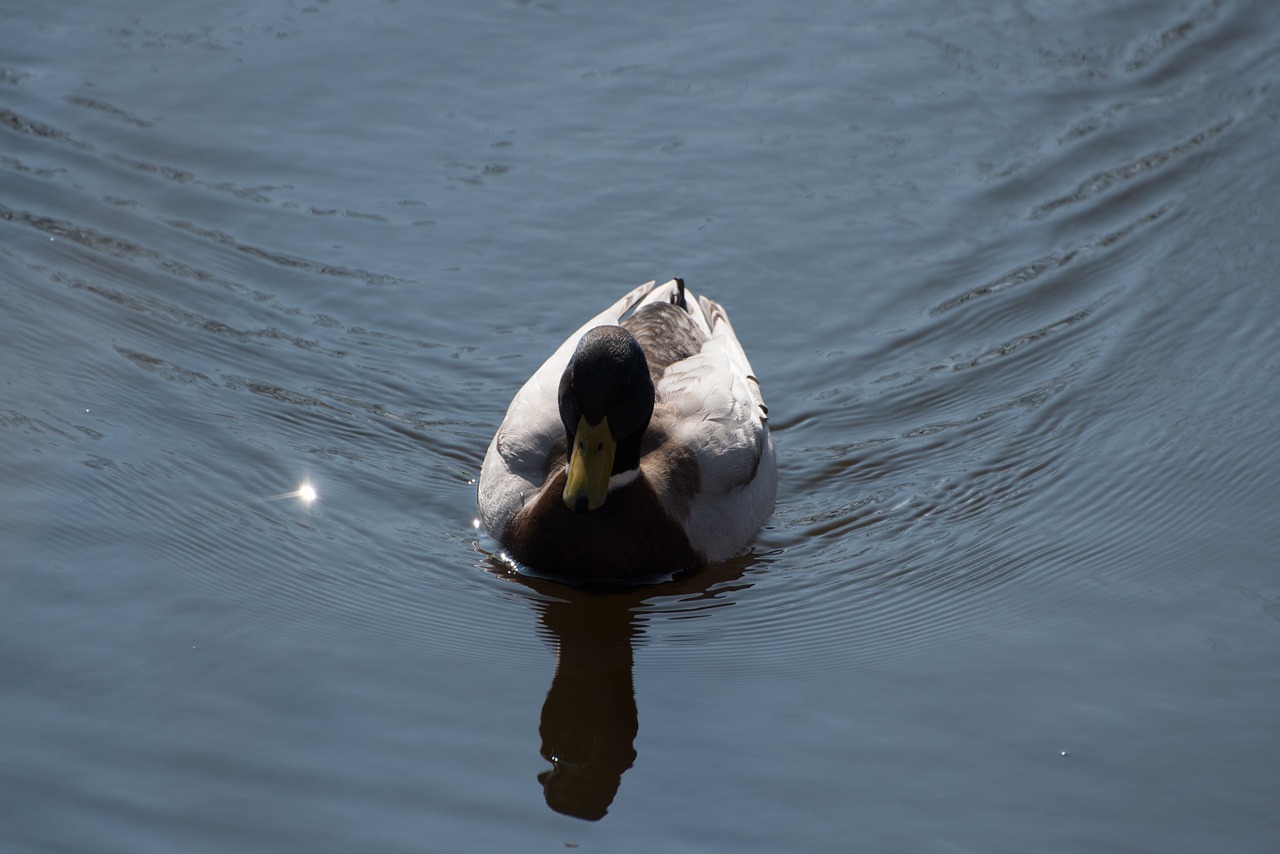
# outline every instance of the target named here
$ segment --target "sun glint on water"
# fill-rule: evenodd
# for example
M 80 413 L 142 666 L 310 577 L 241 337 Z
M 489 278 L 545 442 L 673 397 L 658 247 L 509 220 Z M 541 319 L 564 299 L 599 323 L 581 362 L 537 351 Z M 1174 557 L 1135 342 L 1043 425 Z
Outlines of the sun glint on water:
M 308 480 L 304 480 L 296 490 L 279 494 L 268 496 L 258 500 L 273 501 L 296 498 L 300 500 L 304 505 L 309 506 L 317 500 L 318 494 L 313 484 Z

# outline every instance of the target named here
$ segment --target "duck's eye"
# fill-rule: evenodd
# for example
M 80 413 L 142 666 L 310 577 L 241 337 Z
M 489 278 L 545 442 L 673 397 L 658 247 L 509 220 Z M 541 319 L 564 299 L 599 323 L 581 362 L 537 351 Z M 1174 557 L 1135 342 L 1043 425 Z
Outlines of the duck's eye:
M 603 442 L 599 442 L 597 446 L 597 452 L 601 452 L 603 449 Z
M 579 450 L 585 450 L 585 443 L 583 439 L 578 439 L 577 446 Z

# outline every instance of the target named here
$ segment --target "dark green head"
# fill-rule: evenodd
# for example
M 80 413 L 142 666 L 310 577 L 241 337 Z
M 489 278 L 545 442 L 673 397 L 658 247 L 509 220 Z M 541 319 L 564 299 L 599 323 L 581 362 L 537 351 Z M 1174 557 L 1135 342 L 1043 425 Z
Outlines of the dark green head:
M 645 355 L 632 333 L 618 326 L 603 326 L 589 330 L 580 340 L 561 378 L 558 399 L 560 416 L 565 428 L 568 445 L 569 475 L 563 498 L 566 505 L 579 512 L 594 510 L 603 504 L 607 495 L 609 478 L 613 475 L 636 469 L 639 465 L 641 441 L 650 421 L 654 405 L 654 389 Z

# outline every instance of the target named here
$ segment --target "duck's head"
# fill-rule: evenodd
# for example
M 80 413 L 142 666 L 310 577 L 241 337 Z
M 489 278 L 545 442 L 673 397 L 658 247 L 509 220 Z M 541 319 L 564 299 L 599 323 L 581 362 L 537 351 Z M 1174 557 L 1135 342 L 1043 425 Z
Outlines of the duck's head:
M 559 389 L 559 412 L 566 431 L 568 460 L 568 473 L 563 498 L 566 507 L 581 513 L 597 510 L 606 501 L 611 476 L 637 470 L 639 465 L 641 441 L 652 415 L 654 404 L 654 389 L 644 352 L 632 334 L 620 326 L 602 326 L 590 330 L 580 340 L 562 376 Z

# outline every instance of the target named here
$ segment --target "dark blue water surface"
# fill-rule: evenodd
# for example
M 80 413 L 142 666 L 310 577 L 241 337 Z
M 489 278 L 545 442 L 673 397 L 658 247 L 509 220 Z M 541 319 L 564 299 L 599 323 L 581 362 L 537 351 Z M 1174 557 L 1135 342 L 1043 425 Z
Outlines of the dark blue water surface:
M 0 843 L 4 852 L 449 851 L 623 851 L 1274 852 L 1280 831 L 1280 6 L 1268 0 L 928 3 L 228 2 L 9 3 L 0 51 Z M 630 592 L 583 592 L 510 574 L 472 524 L 479 463 L 512 394 L 571 330 L 637 282 L 676 275 L 725 304 L 765 387 L 781 469 L 777 512 L 748 555 L 688 578 Z

